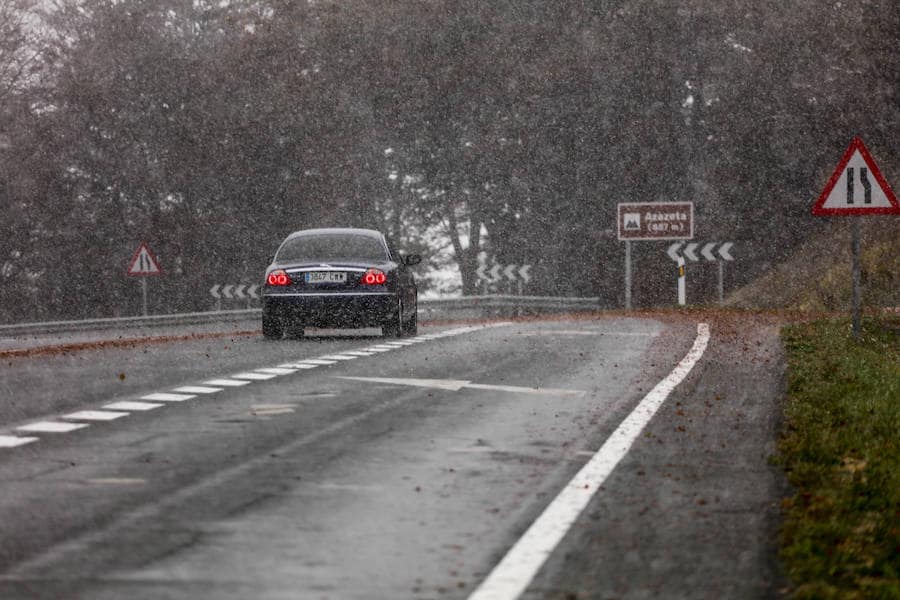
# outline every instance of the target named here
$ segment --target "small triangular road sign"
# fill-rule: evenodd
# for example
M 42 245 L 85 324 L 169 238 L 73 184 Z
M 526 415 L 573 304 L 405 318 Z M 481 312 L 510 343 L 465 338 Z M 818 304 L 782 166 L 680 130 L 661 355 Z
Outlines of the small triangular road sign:
M 162 271 L 157 260 L 148 247 L 145 242 L 142 242 L 131 259 L 127 272 L 128 275 L 135 275 L 139 276 L 150 275 L 161 275 Z
M 855 137 L 851 143 L 812 209 L 812 215 L 825 216 L 887 214 L 900 214 L 900 205 L 890 186 L 884 178 L 861 138 Z

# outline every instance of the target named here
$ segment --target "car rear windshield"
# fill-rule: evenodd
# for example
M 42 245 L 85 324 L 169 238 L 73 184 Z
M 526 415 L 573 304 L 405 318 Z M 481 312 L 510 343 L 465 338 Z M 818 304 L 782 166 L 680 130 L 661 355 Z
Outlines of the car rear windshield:
M 322 234 L 318 235 L 304 235 L 286 241 L 277 254 L 276 260 L 282 262 L 311 260 L 322 261 L 347 260 L 357 259 L 366 260 L 387 260 L 387 252 L 382 241 L 374 237 L 352 234 Z

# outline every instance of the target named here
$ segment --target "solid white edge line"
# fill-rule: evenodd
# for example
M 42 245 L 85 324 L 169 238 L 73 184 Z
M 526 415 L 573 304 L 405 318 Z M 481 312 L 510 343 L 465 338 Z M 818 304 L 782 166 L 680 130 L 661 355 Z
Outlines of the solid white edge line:
M 687 375 L 703 355 L 710 337 L 709 326 L 701 322 L 697 328 L 697 336 L 691 349 L 672 371 L 649 392 L 611 435 L 603 445 L 547 507 L 470 596 L 468 600 L 514 600 L 524 592 L 537 573 L 606 479 L 625 455 L 671 392 Z

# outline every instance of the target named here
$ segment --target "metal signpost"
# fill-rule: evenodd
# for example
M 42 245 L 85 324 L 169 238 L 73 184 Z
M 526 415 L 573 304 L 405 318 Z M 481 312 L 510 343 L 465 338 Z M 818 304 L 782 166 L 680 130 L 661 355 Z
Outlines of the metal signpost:
M 619 203 L 617 213 L 618 239 L 625 242 L 625 308 L 630 311 L 632 303 L 632 294 L 631 241 L 685 240 L 693 238 L 693 202 L 656 202 L 654 203 Z
M 729 241 L 722 243 L 717 242 L 699 243 L 689 243 L 685 246 L 684 242 L 678 242 L 670 245 L 667 251 L 669 258 L 679 264 L 679 269 L 683 278 L 683 267 L 685 258 L 695 262 L 701 260 L 696 253 L 698 248 L 702 246 L 699 253 L 708 261 L 718 263 L 718 294 L 719 304 L 724 303 L 724 261 L 734 261 L 733 257 L 730 252 L 734 244 Z M 683 296 L 679 294 L 679 304 L 684 305 Z M 713 251 L 718 245 L 718 257 Z M 678 253 L 683 251 L 683 256 Z
M 147 285 L 146 276 L 155 275 L 161 275 L 162 271 L 156 258 L 152 253 L 145 242 L 141 242 L 140 246 L 136 250 L 129 264 L 126 274 L 130 276 L 141 276 L 142 298 L 142 316 L 148 316 Z
M 859 337 L 861 327 L 861 291 L 860 287 L 861 217 L 868 215 L 900 215 L 900 205 L 890 186 L 884 178 L 867 148 L 859 137 L 854 137 L 812 209 L 812 214 L 819 216 L 852 216 L 852 319 L 853 337 Z

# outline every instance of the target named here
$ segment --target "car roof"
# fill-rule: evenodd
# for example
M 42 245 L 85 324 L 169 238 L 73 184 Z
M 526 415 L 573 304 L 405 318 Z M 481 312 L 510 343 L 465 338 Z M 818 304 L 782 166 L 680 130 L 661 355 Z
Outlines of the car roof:
M 287 239 L 308 235 L 346 234 L 351 234 L 381 239 L 384 237 L 382 233 L 378 231 L 370 229 L 354 228 L 316 228 L 296 231 L 290 234 Z

